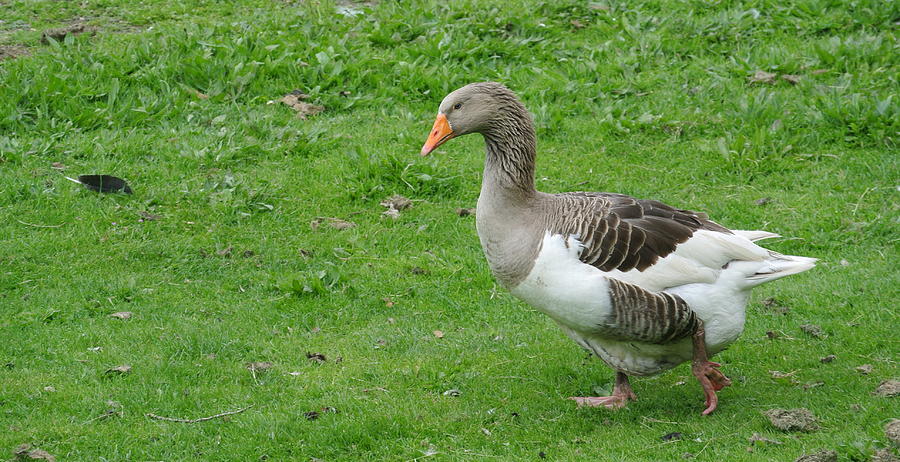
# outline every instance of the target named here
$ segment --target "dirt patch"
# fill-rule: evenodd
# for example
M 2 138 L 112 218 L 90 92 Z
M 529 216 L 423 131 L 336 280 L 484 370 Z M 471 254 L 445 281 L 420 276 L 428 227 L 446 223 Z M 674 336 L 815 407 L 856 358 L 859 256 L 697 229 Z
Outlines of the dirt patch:
M 160 215 L 155 214 L 145 211 L 140 211 L 139 214 L 140 217 L 137 222 L 155 221 L 164 218 Z
M 824 337 L 824 333 L 823 329 L 819 326 L 814 324 L 804 324 L 800 326 L 801 330 L 807 334 L 815 338 L 820 338 Z
M 893 451 L 889 448 L 883 448 L 878 450 L 873 453 L 871 458 L 871 462 L 897 462 L 899 459 L 894 455 Z
M 29 49 L 23 46 L 17 45 L 2 45 L 0 48 L 0 61 L 9 59 L 13 59 L 30 55 L 31 53 Z
M 814 453 L 802 455 L 795 460 L 795 462 L 837 462 L 837 453 L 832 450 L 820 450 Z
M 92 35 L 96 34 L 98 28 L 91 26 L 87 26 L 83 24 L 73 24 L 66 27 L 47 29 L 42 32 L 41 39 L 41 44 L 49 44 L 51 38 L 55 41 L 62 41 L 69 35 L 77 35 L 85 33 L 89 33 Z
M 260 371 L 265 371 L 274 367 L 273 363 L 266 361 L 261 362 L 250 362 L 245 364 L 245 367 L 253 372 Z
M 763 436 L 758 433 L 753 433 L 751 437 L 749 437 L 749 442 L 751 445 L 762 444 L 770 444 L 779 445 L 783 444 L 782 442 L 772 439 L 767 438 Z
M 900 419 L 892 419 L 885 427 L 885 434 L 888 439 L 896 446 L 900 446 Z
M 87 33 L 93 36 L 101 32 L 110 33 L 138 33 L 144 31 L 144 28 L 133 25 L 121 19 L 112 17 L 79 16 L 64 20 L 62 27 L 47 29 L 41 32 L 40 44 L 49 44 L 50 37 L 56 41 L 62 41 L 69 35 L 77 35 Z M 0 61 L 28 56 L 32 55 L 32 49 L 22 44 L 21 40 L 14 40 L 11 35 L 17 31 L 26 30 L 36 32 L 37 30 L 28 23 L 21 21 L 6 22 L 0 19 L 0 42 L 6 42 L 6 45 L 0 45 Z
M 769 297 L 762 301 L 762 305 L 765 309 L 784 315 L 788 314 L 790 312 L 790 308 L 782 304 L 782 302 L 773 297 Z M 771 202 L 771 198 L 765 197 L 755 201 L 756 204 L 762 206 L 767 204 Z
M 53 462 L 56 460 L 55 456 L 43 450 L 35 448 L 34 449 L 28 444 L 23 444 L 14 450 L 15 460 L 19 461 L 32 460 L 43 460 Z
M 380 204 L 382 206 L 395 209 L 401 211 L 410 208 L 412 205 L 412 201 L 404 196 L 400 195 L 394 195 L 383 200 Z
M 130 374 L 132 370 L 131 366 L 127 364 L 116 366 L 106 370 L 104 374 L 111 375 L 123 375 Z
M 857 367 L 856 366 L 856 371 L 861 374 L 863 375 L 867 375 L 873 372 L 874 370 L 874 366 L 870 364 L 864 364 Z
M 750 84 L 764 83 L 765 84 L 774 84 L 777 74 L 766 72 L 761 70 L 757 70 L 748 79 Z
M 780 76 L 776 73 L 772 73 L 760 70 L 756 70 L 751 76 L 747 77 L 750 84 L 766 84 L 770 85 L 775 84 L 778 78 L 791 84 L 792 85 L 796 85 L 800 82 L 802 78 L 800 75 L 790 74 L 781 74 Z
M 303 101 L 310 97 L 306 94 L 299 90 L 295 90 L 280 99 L 279 102 L 290 107 L 296 112 L 297 117 L 304 120 L 325 110 L 324 106 L 312 104 Z M 276 101 L 269 101 L 268 104 L 274 104 Z
M 331 217 L 316 217 L 310 224 L 313 231 L 317 230 L 323 222 L 326 223 L 333 228 L 339 230 L 343 230 L 351 228 L 356 226 L 355 223 L 337 218 Z
M 815 417 L 808 409 L 802 408 L 796 409 L 774 409 L 764 412 L 769 419 L 772 425 L 783 431 L 801 431 L 806 432 L 816 430 L 819 428 Z
M 800 81 L 802 76 L 790 74 L 783 74 L 782 73 L 781 78 L 786 81 L 793 85 L 797 85 Z
M 683 434 L 679 432 L 671 432 L 662 436 L 661 435 L 661 440 L 664 441 L 673 441 L 682 440 L 683 438 Z
M 381 202 L 380 205 L 389 208 L 381 214 L 396 220 L 400 215 L 400 211 L 409 208 L 412 204 L 411 200 L 401 195 L 394 195 Z
M 304 414 L 305 418 L 310 421 L 317 420 L 321 415 L 330 413 L 337 414 L 340 412 L 336 408 L 329 406 L 325 406 L 319 411 L 314 410 L 306 412 Z
M 900 380 L 891 379 L 883 381 L 874 392 L 875 396 L 888 397 L 892 397 L 900 395 Z

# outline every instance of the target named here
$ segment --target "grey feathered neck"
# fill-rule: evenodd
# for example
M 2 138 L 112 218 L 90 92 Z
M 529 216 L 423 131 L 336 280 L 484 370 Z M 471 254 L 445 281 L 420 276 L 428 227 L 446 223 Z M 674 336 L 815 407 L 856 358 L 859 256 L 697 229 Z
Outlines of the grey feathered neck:
M 494 114 L 481 131 L 486 143 L 485 181 L 492 181 L 493 185 L 511 193 L 516 193 L 529 197 L 535 193 L 534 178 L 536 147 L 534 126 L 530 115 L 512 91 L 497 83 L 486 83 L 478 85 L 477 90 L 490 94 L 496 102 Z

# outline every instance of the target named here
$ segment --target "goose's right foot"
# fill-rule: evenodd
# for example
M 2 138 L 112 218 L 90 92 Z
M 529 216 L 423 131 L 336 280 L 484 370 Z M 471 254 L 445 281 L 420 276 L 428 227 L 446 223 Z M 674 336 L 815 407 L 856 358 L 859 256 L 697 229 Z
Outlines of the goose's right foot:
M 720 364 L 708 360 L 705 345 L 705 331 L 701 322 L 700 326 L 693 335 L 693 350 L 692 373 L 699 381 L 704 391 L 706 407 L 701 415 L 708 415 L 717 409 L 718 399 L 716 392 L 731 384 L 731 382 L 723 373 L 718 370 Z
M 629 400 L 636 400 L 637 398 L 631 388 L 627 375 L 621 372 L 617 372 L 615 388 L 611 396 L 595 397 L 570 397 L 569 399 L 576 401 L 579 406 L 585 406 L 596 407 L 603 406 L 609 409 L 619 409 L 625 407 Z

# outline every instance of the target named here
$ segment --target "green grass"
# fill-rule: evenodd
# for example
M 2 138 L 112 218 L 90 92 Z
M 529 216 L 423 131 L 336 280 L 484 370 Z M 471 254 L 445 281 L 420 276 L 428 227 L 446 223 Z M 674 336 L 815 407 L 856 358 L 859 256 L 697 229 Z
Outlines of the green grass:
M 879 1 L 713 2 L 684 0 L 617 2 L 380 2 L 374 5 L 250 0 L 163 2 L 13 0 L 0 3 L 0 46 L 24 46 L 31 55 L 0 62 L 0 455 L 26 442 L 67 460 L 409 460 L 539 460 L 680 460 L 686 452 L 701 460 L 788 460 L 821 447 L 837 450 L 841 460 L 867 460 L 876 449 L 889 445 L 882 426 L 900 413 L 897 399 L 871 395 L 881 380 L 898 377 L 898 147 L 900 108 L 896 3 Z M 538 187 L 544 191 L 597 190 L 621 192 L 707 212 L 720 223 L 739 229 L 766 229 L 788 237 L 769 246 L 781 252 L 821 258 L 818 268 L 756 290 L 743 339 L 717 357 L 735 384 L 722 392 L 718 412 L 701 418 L 702 393 L 684 365 L 660 376 L 633 381 L 639 400 L 620 412 L 576 408 L 567 396 L 588 394 L 611 383 L 614 374 L 563 336 L 550 320 L 517 301 L 493 282 L 478 245 L 472 217 L 459 218 L 454 209 L 475 206 L 483 157 L 481 139 L 459 138 L 425 160 L 417 156 L 443 94 L 470 81 L 501 80 L 517 92 L 535 116 L 539 136 Z M 762 411 L 806 406 L 822 420 L 820 431 L 789 434 L 771 428 Z M 62 177 L 105 172 L 128 179 L 135 195 L 99 195 Z M 286 106 L 268 103 L 297 88 L 327 110 L 301 121 Z M 78 22 L 99 30 L 41 45 L 40 30 Z M 395 221 L 381 216 L 379 200 L 400 193 L 416 202 Z M 240 415 L 193 424 L 156 421 L 145 414 L 196 418 L 253 405 Z M 750 84 L 756 70 L 801 76 L 799 83 Z M 319 217 L 338 217 L 358 224 L 343 231 L 309 224 Z M 747 449 L 753 432 L 784 443 Z M 823 327 L 825 337 L 816 339 L 799 330 L 807 322 Z M 272 361 L 274 368 L 250 374 L 246 362 Z M 303 414 L 328 406 L 339 410 L 309 421 Z M 111 376 L 106 369 L 131 364 L 131 374 Z M 307 360 L 306 352 L 326 354 L 325 364 Z M 108 317 L 119 310 L 135 313 L 128 321 Z M 661 441 L 670 431 L 683 433 L 683 440 Z M 786 313 L 760 302 L 773 296 Z M 867 376 L 854 369 L 864 363 L 875 367 Z M 770 371 L 794 374 L 777 380 Z

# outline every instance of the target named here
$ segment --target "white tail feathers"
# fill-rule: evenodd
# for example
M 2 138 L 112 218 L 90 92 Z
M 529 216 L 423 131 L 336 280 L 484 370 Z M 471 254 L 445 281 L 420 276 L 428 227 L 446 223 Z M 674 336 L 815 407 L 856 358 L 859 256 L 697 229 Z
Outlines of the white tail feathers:
M 756 269 L 755 273 L 751 274 L 746 277 L 746 283 L 748 287 L 754 287 L 787 276 L 799 273 L 813 268 L 817 259 L 808 257 L 784 255 L 770 251 L 770 258 L 766 260 L 761 268 Z
M 777 234 L 765 231 L 759 230 L 732 230 L 733 233 L 743 237 L 751 241 L 755 241 L 772 238 L 777 238 L 782 236 Z

